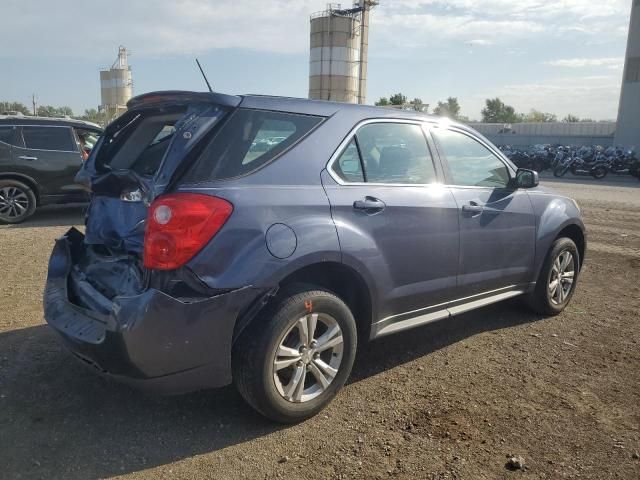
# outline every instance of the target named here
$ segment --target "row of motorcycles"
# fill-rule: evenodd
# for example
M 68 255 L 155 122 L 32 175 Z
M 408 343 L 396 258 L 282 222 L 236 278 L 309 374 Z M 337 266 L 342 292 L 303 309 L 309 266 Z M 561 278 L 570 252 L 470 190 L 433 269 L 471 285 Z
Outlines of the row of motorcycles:
M 634 176 L 640 180 L 640 160 L 633 149 L 624 149 L 620 147 L 592 147 L 588 146 L 576 147 L 558 145 L 554 146 L 548 145 L 537 145 L 526 149 L 515 149 L 509 146 L 500 147 L 504 154 L 518 167 L 532 169 L 538 171 L 551 170 L 556 177 L 561 177 L 570 172 L 574 175 L 591 176 L 596 179 L 601 179 L 610 174 Z

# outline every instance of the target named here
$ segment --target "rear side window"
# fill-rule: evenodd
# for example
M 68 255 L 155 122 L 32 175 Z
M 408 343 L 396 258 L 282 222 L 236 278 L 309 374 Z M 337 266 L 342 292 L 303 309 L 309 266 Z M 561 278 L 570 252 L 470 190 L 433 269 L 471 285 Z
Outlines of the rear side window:
M 70 127 L 55 127 L 23 126 L 22 133 L 26 148 L 42 150 L 63 151 L 71 152 L 72 151 L 77 151 Z
M 15 135 L 16 127 L 12 126 L 0 126 L 0 142 L 7 143 L 5 144 L 15 145 Z
M 397 184 L 429 184 L 438 181 L 433 161 L 421 126 L 414 124 L 395 123 L 374 123 L 363 126 L 356 132 L 357 146 L 353 140 L 339 158 L 332 168 L 335 173 L 346 182 L 360 182 L 364 181 L 372 183 Z M 354 155 L 362 161 L 358 162 L 353 161 Z M 363 173 L 360 167 L 364 166 Z
M 188 182 L 196 182 L 227 179 L 245 175 L 270 162 L 296 143 L 322 121 L 322 117 L 258 110 L 238 109 L 219 130 L 207 146 L 189 174 L 184 178 Z

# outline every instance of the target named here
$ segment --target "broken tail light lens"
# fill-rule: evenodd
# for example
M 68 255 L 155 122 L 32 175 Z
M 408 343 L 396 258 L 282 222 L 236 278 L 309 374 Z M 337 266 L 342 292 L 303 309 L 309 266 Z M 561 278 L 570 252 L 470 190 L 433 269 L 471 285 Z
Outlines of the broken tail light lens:
M 177 193 L 162 196 L 156 199 L 149 208 L 146 227 L 144 245 L 144 266 L 149 269 L 172 270 L 181 267 L 194 257 L 218 232 L 226 222 L 232 213 L 234 205 L 221 198 L 202 194 L 184 193 Z

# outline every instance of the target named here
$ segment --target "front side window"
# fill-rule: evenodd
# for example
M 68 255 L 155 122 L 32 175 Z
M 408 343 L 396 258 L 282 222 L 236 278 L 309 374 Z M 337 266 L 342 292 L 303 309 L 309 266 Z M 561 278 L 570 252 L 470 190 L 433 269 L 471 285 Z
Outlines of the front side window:
M 424 135 L 421 126 L 414 124 L 392 123 L 380 123 L 369 124 L 362 127 L 356 132 L 357 146 L 353 140 L 335 163 L 332 170 L 346 182 L 358 182 L 365 181 L 371 183 L 400 184 L 428 184 L 436 182 L 437 178 L 432 158 Z M 355 158 L 361 161 L 356 163 Z M 363 173 L 360 167 L 364 166 Z M 360 153 L 361 158 L 357 157 Z
M 77 151 L 70 127 L 57 127 L 23 126 L 22 133 L 26 148 L 31 149 L 59 151 Z
M 444 157 L 446 158 L 454 185 L 465 186 L 473 186 L 497 188 L 506 188 L 510 181 L 509 171 L 505 164 L 486 147 L 474 139 L 462 133 L 446 129 L 434 128 L 432 132 Z
M 271 111 L 244 109 L 238 109 L 219 130 L 207 146 L 187 177 L 186 181 L 220 180 L 232 178 L 248 174 L 271 161 L 300 140 L 322 121 L 322 117 Z

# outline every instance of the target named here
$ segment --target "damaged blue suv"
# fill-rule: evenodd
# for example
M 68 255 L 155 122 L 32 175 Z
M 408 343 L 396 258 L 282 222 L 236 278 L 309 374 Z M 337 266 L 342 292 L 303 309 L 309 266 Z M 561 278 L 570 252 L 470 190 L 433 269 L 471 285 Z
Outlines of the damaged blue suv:
M 329 402 L 349 377 L 358 343 L 422 325 L 519 295 L 533 309 L 548 316 L 561 312 L 572 298 L 585 254 L 585 230 L 576 202 L 539 187 L 536 172 L 516 168 L 488 140 L 461 124 L 413 112 L 299 99 L 169 91 L 142 95 L 128 102 L 129 111 L 108 126 L 76 178 L 92 192 L 84 234 L 74 228 L 57 241 L 51 257 L 44 300 L 45 318 L 76 357 L 108 376 L 166 393 L 178 393 L 234 383 L 250 405 L 274 421 L 295 422 L 316 414 Z

